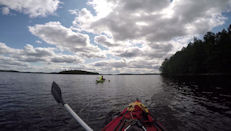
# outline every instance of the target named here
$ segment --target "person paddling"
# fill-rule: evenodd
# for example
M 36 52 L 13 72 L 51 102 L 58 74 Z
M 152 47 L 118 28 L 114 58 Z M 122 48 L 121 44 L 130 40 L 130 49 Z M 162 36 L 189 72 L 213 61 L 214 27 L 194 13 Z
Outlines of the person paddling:
M 104 76 L 100 76 L 99 80 L 106 80 L 102 77 Z

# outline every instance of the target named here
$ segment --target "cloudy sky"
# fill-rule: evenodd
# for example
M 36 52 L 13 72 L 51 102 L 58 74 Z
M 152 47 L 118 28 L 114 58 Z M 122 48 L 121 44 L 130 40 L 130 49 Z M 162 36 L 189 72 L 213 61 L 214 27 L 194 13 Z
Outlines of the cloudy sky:
M 9 69 L 23 71 L 36 71 L 51 72 L 69 69 L 76 69 L 106 73 L 154 73 L 159 72 L 159 68 L 162 62 L 165 58 L 170 56 L 183 47 L 196 36 L 199 37 L 209 31 L 217 32 L 228 27 L 231 22 L 231 0 L 88 0 L 0 0 L 0 69 Z

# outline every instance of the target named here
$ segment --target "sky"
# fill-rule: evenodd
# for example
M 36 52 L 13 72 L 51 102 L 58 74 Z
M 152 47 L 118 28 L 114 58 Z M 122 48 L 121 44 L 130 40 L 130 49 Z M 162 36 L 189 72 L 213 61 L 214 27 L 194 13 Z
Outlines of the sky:
M 231 24 L 231 0 L 35 0 L 0 0 L 0 69 L 5 70 L 13 70 L 37 72 L 55 72 L 65 70 L 82 70 L 91 71 L 108 74 L 127 73 L 160 73 L 159 68 L 164 59 L 169 57 L 186 46 L 195 37 L 202 37 L 207 31 L 218 32 L 227 27 Z

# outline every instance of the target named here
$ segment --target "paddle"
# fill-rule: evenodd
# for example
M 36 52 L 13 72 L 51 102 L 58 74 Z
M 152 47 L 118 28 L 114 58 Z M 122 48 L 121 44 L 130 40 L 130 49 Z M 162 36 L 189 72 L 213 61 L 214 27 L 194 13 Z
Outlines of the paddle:
M 51 92 L 54 98 L 57 102 L 57 103 L 61 103 L 64 107 L 74 118 L 86 131 L 92 131 L 94 130 L 90 128 L 77 114 L 72 110 L 70 106 L 63 101 L 61 90 L 59 86 L 54 82 L 52 84 Z

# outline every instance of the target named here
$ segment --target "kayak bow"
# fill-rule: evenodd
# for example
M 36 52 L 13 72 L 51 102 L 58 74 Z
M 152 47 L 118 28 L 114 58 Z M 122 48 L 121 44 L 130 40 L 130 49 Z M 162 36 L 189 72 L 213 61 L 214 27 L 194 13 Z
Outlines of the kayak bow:
M 129 104 L 129 106 L 123 110 L 120 114 L 120 115 L 115 118 L 108 124 L 101 130 L 103 131 L 164 131 L 164 130 L 160 124 L 156 121 L 154 120 L 150 114 L 148 109 L 138 100 L 134 102 Z
M 149 112 L 149 111 L 146 106 L 145 106 L 138 100 L 136 100 L 136 101 L 129 104 L 129 106 L 124 109 L 121 113 L 102 129 L 102 131 L 164 131 L 163 127 L 156 121 L 153 119 Z M 51 92 L 57 102 L 62 104 L 64 107 L 73 117 L 86 131 L 93 131 L 77 114 L 73 111 L 69 105 L 65 103 L 62 97 L 62 95 L 60 87 L 54 82 L 52 84 Z

